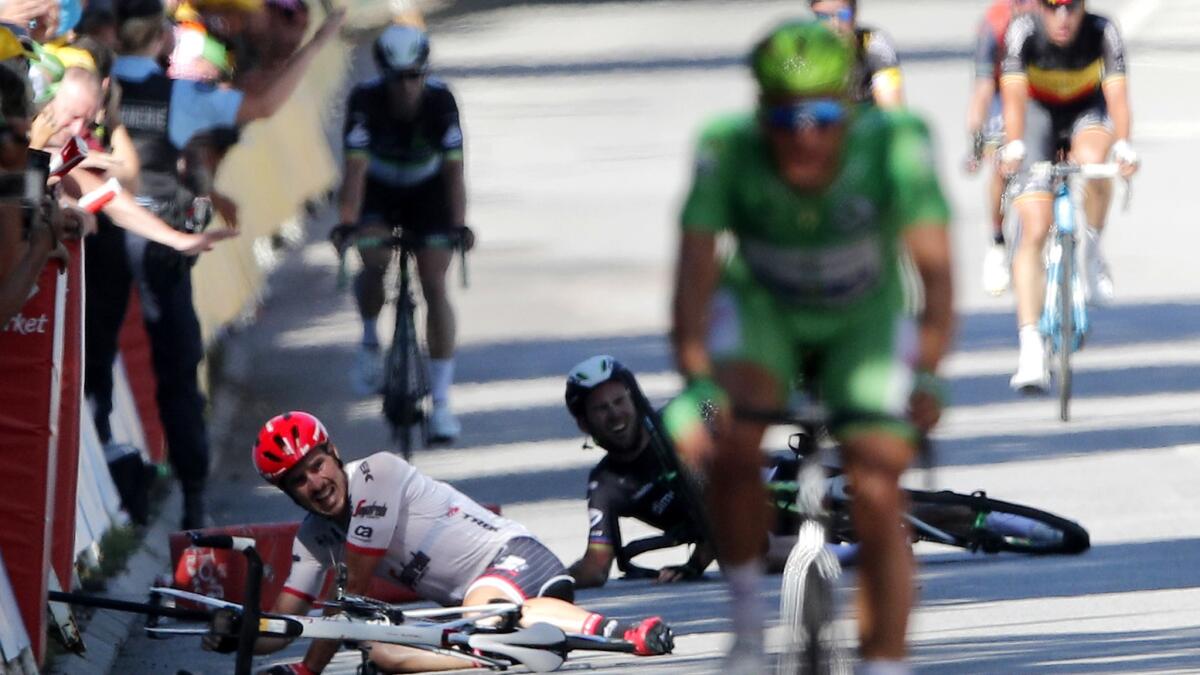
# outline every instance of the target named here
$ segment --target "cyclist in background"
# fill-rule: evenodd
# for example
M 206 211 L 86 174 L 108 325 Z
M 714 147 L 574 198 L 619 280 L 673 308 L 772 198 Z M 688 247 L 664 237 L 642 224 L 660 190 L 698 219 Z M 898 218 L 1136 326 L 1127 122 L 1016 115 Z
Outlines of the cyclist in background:
M 1037 326 L 1042 310 L 1044 284 L 1043 247 L 1053 219 L 1049 178 L 1029 175 L 1031 164 L 1055 161 L 1057 148 L 1066 141 L 1071 160 L 1081 164 L 1106 162 L 1111 152 L 1126 177 L 1137 171 L 1138 157 L 1131 143 L 1131 112 L 1127 88 L 1125 47 L 1115 24 L 1106 18 L 1087 12 L 1084 0 L 1039 0 L 1038 10 L 1014 19 L 1006 35 L 1001 90 L 1007 144 L 1001 150 L 1002 170 L 1010 175 L 1021 169 L 1025 177 L 1015 204 L 1023 229 L 1013 260 L 1013 284 L 1016 295 L 1020 350 L 1017 370 L 1009 382 L 1015 391 L 1044 392 L 1050 384 L 1044 344 Z M 1106 220 L 1112 187 L 1108 180 L 1091 180 L 1085 184 L 1084 207 L 1088 258 L 1085 271 L 1090 301 L 1111 301 L 1113 284 L 1099 247 L 1099 237 Z
M 975 57 L 975 74 L 967 114 L 967 131 L 972 140 L 973 151 L 968 161 L 968 170 L 973 173 L 979 170 L 982 161 L 991 158 L 990 148 L 1002 143 L 1004 138 L 1004 123 L 1000 97 L 1000 79 L 1006 33 L 1013 18 L 1033 9 L 1037 0 L 994 0 L 981 21 L 977 34 Z M 991 221 L 992 242 L 985 255 L 983 266 L 983 287 L 991 295 L 1002 295 L 1009 287 L 1011 279 L 1003 229 L 1002 197 L 1005 186 L 1004 175 L 996 168 L 988 185 L 988 211 Z
M 754 48 L 750 61 L 760 94 L 756 113 L 721 117 L 704 128 L 699 141 L 692 185 L 681 215 L 682 236 L 676 271 L 672 339 L 678 367 L 688 383 L 684 398 L 718 401 L 716 452 L 707 465 L 710 516 L 723 571 L 731 590 L 734 645 L 726 664 L 730 672 L 762 673 L 764 669 L 761 545 L 767 535 L 768 505 L 760 470 L 764 424 L 728 414 L 730 410 L 780 411 L 789 401 L 789 384 L 806 369 L 819 374 L 814 384 L 831 413 L 830 430 L 840 442 L 853 493 L 852 518 L 862 543 L 859 627 L 864 673 L 905 672 L 906 628 L 913 597 L 913 562 L 902 518 L 903 496 L 897 481 L 914 456 L 916 428 L 929 429 L 941 415 L 935 371 L 949 344 L 952 325 L 948 208 L 935 171 L 926 124 L 908 112 L 848 105 L 854 55 L 847 43 L 818 21 L 798 21 L 779 26 Z M 924 285 L 924 306 L 916 327 L 909 310 L 899 261 L 907 251 Z M 719 264 L 717 239 L 727 231 L 738 241 L 735 253 Z
M 382 384 L 382 368 L 376 322 L 384 301 L 384 276 L 393 252 L 389 247 L 368 245 L 369 238 L 390 236 L 395 225 L 424 236 L 425 246 L 415 253 L 417 271 L 427 307 L 426 337 L 428 341 L 433 408 L 430 420 L 431 441 L 452 441 L 462 430 L 450 407 L 449 392 L 453 380 L 456 325 L 445 278 L 453 253 L 453 236 L 462 233 L 464 246 L 469 249 L 474 239 L 465 224 L 466 193 L 463 158 L 463 138 L 456 99 L 441 80 L 427 75 L 429 44 L 426 33 L 412 26 L 392 25 L 375 41 L 374 54 L 381 77 L 356 86 L 348 99 L 344 138 L 345 168 L 339 199 L 340 224 L 330 234 L 339 251 L 353 234 L 364 242 L 358 247 L 364 264 L 353 286 L 363 325 L 361 347 L 352 373 L 354 386 L 361 396 L 380 391 Z
M 897 50 L 890 36 L 878 29 L 857 25 L 857 0 L 809 0 L 810 7 L 818 19 L 823 21 L 838 32 L 852 38 L 855 49 L 855 73 L 850 85 L 850 95 L 853 100 L 860 103 L 873 103 L 881 107 L 894 108 L 903 105 L 902 75 Z

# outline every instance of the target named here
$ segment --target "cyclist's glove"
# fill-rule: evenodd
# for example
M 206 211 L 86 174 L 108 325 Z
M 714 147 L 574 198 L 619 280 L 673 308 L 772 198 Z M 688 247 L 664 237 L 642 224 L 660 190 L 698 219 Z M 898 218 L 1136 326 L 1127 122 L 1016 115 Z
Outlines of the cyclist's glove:
M 1112 147 L 1112 155 L 1115 160 L 1121 164 L 1138 165 L 1140 162 L 1138 154 L 1128 140 L 1122 139 L 1115 142 Z
M 663 568 L 664 571 L 671 571 L 677 574 L 683 580 L 694 580 L 700 578 L 703 574 L 703 570 L 698 570 L 690 564 L 685 564 L 676 566 L 668 566 Z
M 331 229 L 329 236 L 329 241 L 335 248 L 339 254 L 343 253 L 347 247 L 352 236 L 357 228 L 357 225 L 353 223 L 341 223 Z
M 704 426 L 711 428 L 709 423 L 723 410 L 729 410 L 729 399 L 727 393 L 709 376 L 700 376 L 689 379 L 687 386 L 678 396 L 670 401 L 664 409 L 662 415 L 664 426 L 672 440 L 678 440 L 684 437 L 694 429 Z

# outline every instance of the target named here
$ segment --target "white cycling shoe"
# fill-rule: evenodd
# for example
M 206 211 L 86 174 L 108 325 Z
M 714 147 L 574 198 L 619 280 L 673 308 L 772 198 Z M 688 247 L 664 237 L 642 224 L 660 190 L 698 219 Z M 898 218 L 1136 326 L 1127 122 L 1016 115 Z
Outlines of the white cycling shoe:
M 983 286 L 986 292 L 993 296 L 999 296 L 1003 294 L 1010 288 L 1011 280 L 1011 275 L 1006 247 L 1002 244 L 992 243 L 985 254 L 983 265 Z
M 461 433 L 462 425 L 450 409 L 448 404 L 434 404 L 429 421 L 429 442 L 450 442 L 456 440 Z
M 1044 346 L 1039 339 L 1036 343 L 1030 342 L 1023 344 L 1019 355 L 1017 371 L 1010 380 L 1010 387 L 1015 391 L 1028 394 L 1040 394 L 1045 393 L 1049 390 L 1050 378 Z
M 1092 304 L 1101 305 L 1108 305 L 1112 303 L 1114 298 L 1114 287 L 1107 263 L 1100 246 L 1100 236 L 1094 229 L 1087 227 L 1086 232 L 1087 242 L 1086 257 L 1087 301 Z
M 351 370 L 351 386 L 355 394 L 359 396 L 369 396 L 380 392 L 383 384 L 383 367 L 379 349 L 375 347 L 370 347 L 363 345 L 355 356 L 355 361 Z

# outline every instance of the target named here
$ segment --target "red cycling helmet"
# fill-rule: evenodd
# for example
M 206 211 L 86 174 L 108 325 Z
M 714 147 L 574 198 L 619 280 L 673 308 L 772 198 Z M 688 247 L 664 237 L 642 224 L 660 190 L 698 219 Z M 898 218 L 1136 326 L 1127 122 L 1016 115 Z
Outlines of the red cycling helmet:
M 323 424 L 314 416 L 306 412 L 292 411 L 277 416 L 269 420 L 260 431 L 253 451 L 254 464 L 259 473 L 265 480 L 276 484 L 288 470 L 297 464 L 312 450 L 328 443 L 329 436 Z

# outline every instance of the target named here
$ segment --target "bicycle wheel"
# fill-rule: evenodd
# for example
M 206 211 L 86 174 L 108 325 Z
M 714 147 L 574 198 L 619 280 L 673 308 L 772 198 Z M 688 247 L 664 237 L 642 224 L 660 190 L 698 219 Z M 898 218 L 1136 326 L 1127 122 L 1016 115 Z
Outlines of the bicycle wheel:
M 796 543 L 789 555 L 783 574 L 780 604 L 780 619 L 785 631 L 785 643 L 776 666 L 776 675 L 812 675 L 846 672 L 846 661 L 840 653 L 833 624 L 835 618 L 834 591 L 841 569 L 836 557 L 826 549 L 825 529 L 817 521 L 809 519 L 801 525 Z
M 383 398 L 383 412 L 392 429 L 394 439 L 404 459 L 410 459 L 414 443 L 414 432 L 424 422 L 421 402 L 428 388 L 423 386 L 423 376 L 413 314 L 415 310 L 412 298 L 406 293 L 402 293 L 397 302 L 397 316 L 393 340 L 387 356 Z
M 1075 347 L 1075 324 L 1073 310 L 1073 281 L 1075 277 L 1075 240 L 1073 235 L 1061 236 L 1061 255 L 1058 279 L 1059 288 L 1058 297 L 1059 326 L 1058 347 L 1059 393 L 1060 419 L 1065 422 L 1069 420 L 1069 410 L 1072 384 L 1071 355 Z
M 932 537 L 923 536 L 917 528 L 918 539 L 952 545 L 974 551 L 980 550 L 990 553 L 1005 551 L 1029 554 L 1078 554 L 1090 549 L 1090 537 L 1086 529 L 1077 523 L 1042 510 L 990 498 L 983 492 L 967 495 L 946 491 L 937 492 L 909 491 L 912 514 L 918 521 L 932 526 L 952 536 L 955 541 L 948 542 Z

